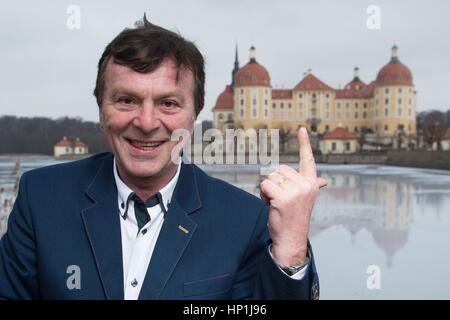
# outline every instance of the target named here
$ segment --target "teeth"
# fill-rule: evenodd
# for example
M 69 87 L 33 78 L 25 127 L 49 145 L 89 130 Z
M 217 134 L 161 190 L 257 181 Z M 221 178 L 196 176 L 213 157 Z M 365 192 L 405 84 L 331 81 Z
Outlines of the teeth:
M 136 146 L 145 150 L 150 150 L 150 149 L 158 146 L 163 142 L 144 142 L 132 141 L 132 144 Z

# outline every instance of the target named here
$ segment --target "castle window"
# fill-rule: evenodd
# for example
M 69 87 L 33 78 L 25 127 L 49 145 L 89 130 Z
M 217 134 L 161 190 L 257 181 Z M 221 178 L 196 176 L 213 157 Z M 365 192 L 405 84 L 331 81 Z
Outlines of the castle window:
M 389 112 L 389 110 L 387 107 L 384 111 L 384 115 L 387 116 L 388 116 Z
M 266 107 L 268 104 L 268 100 L 266 98 L 264 103 Z
M 269 116 L 268 115 L 268 110 L 266 109 L 265 108 L 264 113 L 265 117 Z
M 313 99 L 316 98 L 316 93 L 313 93 L 312 96 Z
M 385 131 L 388 131 L 389 128 L 388 125 L 385 125 L 384 128 Z
M 241 89 L 240 92 L 242 96 L 244 93 L 244 89 Z
M 241 106 L 244 106 L 244 99 L 241 99 L 240 102 Z
M 402 108 L 398 108 L 398 116 L 401 116 L 402 114 Z
M 355 103 L 355 108 L 358 108 L 358 103 Z
M 367 113 L 365 112 L 363 112 L 363 118 L 366 119 L 367 117 Z
M 402 88 L 398 88 L 398 93 L 400 94 L 402 92 Z
M 390 93 L 389 92 L 389 88 L 386 88 L 385 91 L 386 94 Z
M 367 108 L 367 103 L 364 103 L 363 106 L 365 108 Z
M 402 104 L 402 99 L 400 97 L 398 100 L 398 104 Z
M 244 115 L 244 111 L 242 108 L 240 111 L 240 116 L 243 117 Z
M 292 105 L 291 107 L 291 103 L 288 103 L 288 108 L 291 109 Z
M 284 104 L 282 102 L 280 105 L 281 110 L 282 109 L 284 108 Z
M 346 104 L 346 108 L 349 108 L 349 103 L 347 102 Z
M 358 119 L 358 114 L 359 113 L 355 112 L 355 119 Z
M 219 120 L 223 120 L 224 116 L 224 115 L 220 113 L 218 116 L 218 118 Z
M 385 99 L 385 105 L 388 105 L 389 103 L 389 99 Z
M 273 110 L 274 109 L 276 108 L 276 104 L 274 102 L 272 106 L 273 106 Z
M 327 92 L 326 97 L 327 98 L 329 98 L 329 94 Z

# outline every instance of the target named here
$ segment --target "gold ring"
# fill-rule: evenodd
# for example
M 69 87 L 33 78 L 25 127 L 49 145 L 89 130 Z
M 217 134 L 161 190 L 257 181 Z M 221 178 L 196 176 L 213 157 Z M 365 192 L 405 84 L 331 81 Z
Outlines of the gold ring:
M 284 177 L 282 177 L 277 183 L 277 185 L 281 188 L 282 183 L 287 179 Z

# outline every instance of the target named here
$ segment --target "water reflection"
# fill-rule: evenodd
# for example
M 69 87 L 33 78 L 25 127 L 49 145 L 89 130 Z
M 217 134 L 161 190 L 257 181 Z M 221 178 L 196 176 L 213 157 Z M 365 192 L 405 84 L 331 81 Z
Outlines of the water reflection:
M 321 298 L 450 298 L 450 277 L 446 275 L 450 269 L 450 257 L 447 249 L 450 245 L 450 219 L 449 215 L 450 201 L 450 172 L 434 170 L 389 167 L 370 165 L 355 166 L 351 165 L 341 166 L 319 165 L 318 172 L 330 183 L 320 193 L 315 206 L 310 231 L 310 238 L 314 248 L 321 281 Z M 260 168 L 256 166 L 202 166 L 211 175 L 235 185 L 255 195 L 259 195 Z M 15 161 L 0 159 L 0 188 L 5 188 L 0 194 L 0 204 L 11 197 L 16 179 L 11 173 Z M 366 284 L 367 276 L 366 267 L 375 264 L 381 268 L 383 277 L 383 290 L 368 290 Z M 53 163 L 53 159 L 22 159 L 18 175 L 31 168 Z M 6 216 L 10 212 L 0 209 L 0 237 L 5 228 Z
M 310 231 L 310 239 L 314 246 L 322 283 L 322 298 L 450 298 L 450 277 L 446 276 L 450 267 L 450 259 L 447 252 L 450 245 L 450 222 L 449 218 L 450 198 L 450 173 L 445 171 L 364 165 L 360 166 L 339 166 L 319 165 L 318 170 L 321 176 L 328 180 L 329 184 L 325 189 L 321 190 L 314 209 Z M 256 185 L 260 178 L 257 168 L 249 167 L 245 173 L 241 175 L 242 168 L 231 173 L 229 168 L 213 168 L 203 167 L 211 174 L 241 187 L 257 195 L 259 191 Z M 367 276 L 366 271 L 368 266 L 374 264 L 381 268 L 384 281 L 383 289 L 378 291 L 368 289 L 366 285 Z

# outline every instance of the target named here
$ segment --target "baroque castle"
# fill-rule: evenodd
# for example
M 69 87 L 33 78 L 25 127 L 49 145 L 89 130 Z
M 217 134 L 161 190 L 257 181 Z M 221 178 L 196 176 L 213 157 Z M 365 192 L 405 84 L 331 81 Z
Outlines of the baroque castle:
M 278 89 L 272 88 L 270 76 L 266 68 L 256 60 L 256 51 L 253 45 L 250 49 L 250 61 L 240 69 L 236 50 L 234 68 L 232 72 L 232 81 L 218 97 L 213 110 L 213 126 L 221 130 L 234 128 L 253 129 L 265 128 L 269 130 L 276 128 L 294 133 L 300 126 L 305 126 L 310 132 L 325 135 L 339 127 L 355 135 L 363 131 L 368 133 L 376 144 L 388 144 L 393 142 L 395 137 L 401 133 L 410 147 L 414 147 L 414 139 L 416 132 L 416 94 L 410 69 L 399 60 L 397 46 L 392 47 L 390 61 L 379 70 L 375 80 L 365 84 L 359 77 L 359 67 L 354 68 L 354 76 L 342 89 L 336 89 L 320 80 L 309 69 L 292 89 Z

